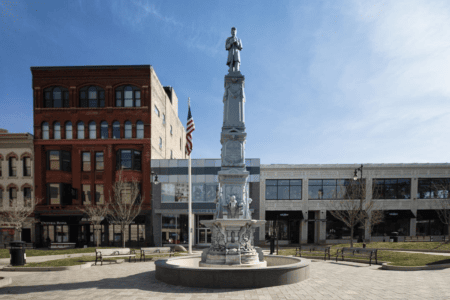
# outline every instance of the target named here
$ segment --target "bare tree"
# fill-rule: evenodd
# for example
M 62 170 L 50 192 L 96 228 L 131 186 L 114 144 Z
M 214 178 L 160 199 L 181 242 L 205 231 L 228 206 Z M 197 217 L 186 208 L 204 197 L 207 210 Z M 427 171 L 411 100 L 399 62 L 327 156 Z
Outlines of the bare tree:
M 378 206 L 377 208 L 373 208 L 373 209 L 371 212 L 367 213 L 368 218 L 364 224 L 365 224 L 364 228 L 368 228 L 369 230 L 370 237 L 369 238 L 369 243 L 371 243 L 372 233 L 375 225 L 377 225 L 383 222 L 384 220 L 384 214 L 382 210 L 378 209 L 377 210 Z
M 101 223 L 103 219 L 105 219 L 110 212 L 110 209 L 108 204 L 98 204 L 96 205 L 91 204 L 80 207 L 79 208 L 79 209 L 88 215 L 90 222 L 94 225 L 94 229 L 96 232 L 96 246 L 99 247 L 100 239 L 99 235 L 99 231 L 100 223 Z
M 346 226 L 350 228 L 350 246 L 353 247 L 354 228 L 358 223 L 363 222 L 367 218 L 367 214 L 365 212 L 368 207 L 362 207 L 361 200 L 364 204 L 365 187 L 365 183 L 360 184 L 360 181 L 346 180 L 345 190 L 343 193 L 343 198 L 345 199 L 340 200 L 332 201 L 329 211 L 335 218 L 343 222 Z
M 108 216 L 110 223 L 119 225 L 122 237 L 122 246 L 125 247 L 125 240 L 126 232 L 125 230 L 141 212 L 142 203 L 144 200 L 140 194 L 139 182 L 133 177 L 131 182 L 125 182 L 123 179 L 123 172 L 121 169 L 118 174 L 119 178 L 113 185 L 113 198 L 110 198 L 110 213 Z
M 448 242 L 450 242 L 450 180 L 446 178 L 443 178 L 439 180 L 437 179 L 433 180 L 431 187 L 431 191 L 432 189 L 434 195 L 430 195 L 430 197 L 434 198 L 433 203 L 436 208 L 437 213 L 441 222 L 447 225 L 448 231 Z M 445 238 L 444 241 L 445 243 Z
M 9 206 L 3 206 L 0 213 L 1 217 L 0 218 L 2 222 L 8 226 L 14 227 L 19 234 L 19 240 L 23 239 L 22 238 L 22 229 L 24 224 L 26 223 L 34 222 L 29 220 L 27 222 L 27 218 L 34 212 L 36 204 L 40 202 L 41 199 L 35 198 L 26 198 L 22 201 L 19 201 L 17 198 L 9 201 Z

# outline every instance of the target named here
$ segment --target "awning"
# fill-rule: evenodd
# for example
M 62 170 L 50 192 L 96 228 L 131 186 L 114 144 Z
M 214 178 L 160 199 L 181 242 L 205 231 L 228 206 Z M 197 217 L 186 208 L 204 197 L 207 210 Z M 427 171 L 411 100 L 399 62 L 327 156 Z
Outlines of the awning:
M 278 219 L 279 220 L 302 220 L 303 216 L 302 211 L 266 211 L 265 214 L 266 220 L 270 220 L 274 221 Z

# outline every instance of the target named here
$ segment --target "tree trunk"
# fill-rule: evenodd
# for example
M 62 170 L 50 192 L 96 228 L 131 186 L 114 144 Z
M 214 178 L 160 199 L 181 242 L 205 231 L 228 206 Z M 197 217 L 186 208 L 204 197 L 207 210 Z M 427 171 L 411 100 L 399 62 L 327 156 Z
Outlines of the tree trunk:
M 448 225 L 448 241 L 450 241 L 450 223 L 446 225 Z
M 351 248 L 353 248 L 353 240 L 354 228 L 352 225 L 351 230 L 350 245 Z
M 121 229 L 122 235 L 122 244 L 123 246 L 121 247 L 125 248 L 125 225 L 122 225 L 121 227 L 122 231 Z
M 96 242 L 97 248 L 99 248 L 99 231 L 97 227 L 97 231 L 96 236 L 97 237 Z

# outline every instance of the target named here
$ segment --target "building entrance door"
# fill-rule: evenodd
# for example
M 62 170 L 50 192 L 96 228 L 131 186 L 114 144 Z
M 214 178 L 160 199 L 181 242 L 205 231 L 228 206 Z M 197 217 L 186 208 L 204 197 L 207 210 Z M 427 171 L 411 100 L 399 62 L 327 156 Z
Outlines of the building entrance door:
M 211 242 L 211 230 L 200 223 L 200 221 L 205 220 L 211 220 L 213 219 L 213 215 L 198 215 L 196 216 L 197 222 L 196 221 L 197 235 L 197 244 L 210 244 Z
M 315 222 L 308 222 L 308 234 L 307 243 L 310 244 L 314 244 L 315 240 Z
M 298 220 L 290 220 L 289 223 L 289 236 L 290 244 L 299 244 L 299 233 L 300 221 Z

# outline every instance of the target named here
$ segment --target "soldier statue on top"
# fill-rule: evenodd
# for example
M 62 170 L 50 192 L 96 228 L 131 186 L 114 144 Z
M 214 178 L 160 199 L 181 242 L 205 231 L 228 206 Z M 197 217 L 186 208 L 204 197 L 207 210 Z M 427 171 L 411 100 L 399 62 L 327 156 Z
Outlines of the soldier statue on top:
M 240 50 L 242 50 L 243 49 L 241 40 L 235 36 L 237 31 L 235 27 L 232 27 L 231 32 L 232 36 L 226 39 L 226 50 L 228 50 L 228 54 L 227 65 L 229 65 L 230 69 L 229 68 L 229 73 L 236 72 L 240 72 Z

